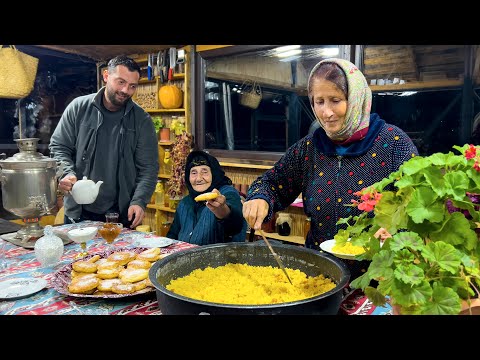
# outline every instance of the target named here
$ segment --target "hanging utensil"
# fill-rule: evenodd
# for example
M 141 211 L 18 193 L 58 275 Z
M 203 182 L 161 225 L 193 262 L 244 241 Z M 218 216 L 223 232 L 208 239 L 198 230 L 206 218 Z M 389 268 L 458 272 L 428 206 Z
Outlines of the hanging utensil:
M 170 48 L 169 51 L 169 67 L 168 80 L 172 81 L 173 79 L 174 70 L 176 62 L 176 53 L 177 55 L 176 48 Z
M 150 53 L 148 55 L 148 63 L 147 72 L 148 80 L 152 80 L 152 57 Z
M 160 83 L 164 83 L 165 79 L 165 59 L 166 53 L 163 49 L 159 54 L 160 54 L 159 65 L 160 63 Z
M 286 276 L 289 282 L 293 285 L 293 284 L 279 256 L 274 251 L 269 242 L 265 236 L 263 232 L 263 230 L 259 229 L 260 234 L 270 250 L 276 261 L 279 266 L 282 270 Z M 254 229 L 251 230 L 255 231 Z
M 156 75 L 159 76 L 161 76 L 161 51 L 159 51 L 157 55 L 156 71 Z

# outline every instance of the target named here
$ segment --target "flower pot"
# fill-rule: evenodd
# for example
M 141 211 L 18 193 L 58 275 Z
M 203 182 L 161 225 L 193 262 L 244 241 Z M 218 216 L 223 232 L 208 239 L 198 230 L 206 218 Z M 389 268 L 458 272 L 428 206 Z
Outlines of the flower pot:
M 166 142 L 170 141 L 170 129 L 168 128 L 161 128 L 159 131 L 160 142 Z
M 480 299 L 476 298 L 472 299 L 470 304 L 471 310 L 471 314 L 474 315 L 480 315 Z M 461 310 L 459 314 L 460 315 L 470 315 L 470 310 L 467 301 L 463 300 L 461 304 Z M 395 315 L 401 315 L 399 306 L 397 305 L 392 305 L 392 314 Z
M 480 315 L 480 299 L 476 298 L 472 299 L 470 304 L 471 310 L 471 314 L 474 315 Z M 470 315 L 470 310 L 467 301 L 462 301 L 462 306 L 459 315 Z

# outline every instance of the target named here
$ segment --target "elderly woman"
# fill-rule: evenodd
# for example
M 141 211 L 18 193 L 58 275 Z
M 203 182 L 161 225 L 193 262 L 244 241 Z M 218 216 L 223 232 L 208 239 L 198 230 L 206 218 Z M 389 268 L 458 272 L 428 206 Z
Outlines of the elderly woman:
M 232 181 L 225 174 L 216 158 L 202 151 L 193 151 L 187 157 L 185 173 L 185 180 L 189 195 L 184 197 L 177 207 L 174 220 L 167 235 L 167 237 L 199 245 L 204 245 L 227 242 L 245 241 L 247 225 L 242 215 L 242 205 L 239 193 L 232 185 Z M 198 196 L 206 193 L 214 193 L 218 196 L 209 200 L 195 200 Z
M 309 134 L 295 143 L 271 169 L 252 183 L 243 207 L 243 214 L 252 228 L 259 229 L 263 221 L 268 221 L 274 213 L 288 207 L 301 192 L 303 196 L 303 208 L 306 215 L 311 218 L 311 227 L 306 239 L 305 247 L 320 250 L 320 243 L 333 237 L 343 225 L 337 224 L 338 219 L 352 215 L 360 215 L 357 208 L 348 206 L 352 199 L 358 200 L 354 193 L 388 176 L 399 168 L 401 164 L 419 153 L 406 133 L 394 125 L 388 124 L 375 113 L 370 113 L 372 100 L 371 91 L 364 76 L 356 66 L 347 60 L 331 58 L 320 62 L 312 69 L 308 81 L 308 97 L 319 126 L 313 133 Z M 366 263 L 353 260 L 349 262 L 352 279 L 360 275 L 365 269 Z

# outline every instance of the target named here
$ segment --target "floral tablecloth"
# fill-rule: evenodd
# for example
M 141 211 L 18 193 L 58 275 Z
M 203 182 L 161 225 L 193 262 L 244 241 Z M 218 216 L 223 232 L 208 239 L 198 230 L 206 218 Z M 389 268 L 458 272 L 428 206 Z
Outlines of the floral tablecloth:
M 118 299 L 106 299 L 102 298 L 96 299 L 62 295 L 53 288 L 52 281 L 55 271 L 73 261 L 80 248 L 78 244 L 72 243 L 65 245 L 63 255 L 59 264 L 53 267 L 43 267 L 36 259 L 34 250 L 26 249 L 7 242 L 0 237 L 0 243 L 5 243 L 7 268 L 0 272 L 0 281 L 15 278 L 44 278 L 48 283 L 46 288 L 28 297 L 15 300 L 0 300 L 0 314 L 5 315 L 99 315 L 150 315 L 161 314 L 157 304 L 155 291 L 144 294 Z M 148 237 L 155 237 L 155 235 L 143 234 L 125 227 L 113 245 L 120 248 L 130 245 L 130 238 L 133 234 Z M 161 249 L 161 253 L 173 253 L 194 247 L 195 245 L 179 241 L 171 245 Z M 103 238 L 96 236 L 89 244 L 89 253 L 100 253 L 106 250 Z M 71 224 L 55 227 L 54 231 L 57 235 L 60 231 L 65 233 L 79 225 Z M 98 222 L 84 222 L 85 226 L 98 225 Z
M 74 243 L 67 244 L 64 248 L 64 253 L 59 264 L 52 267 L 43 267 L 36 259 L 34 250 L 23 248 L 7 242 L 0 237 L 0 245 L 4 245 L 7 265 L 6 269 L 0 271 L 0 282 L 14 278 L 44 278 L 48 283 L 46 287 L 31 296 L 15 300 L 0 300 L 0 315 L 7 315 L 143 315 L 160 315 L 155 292 L 146 293 L 119 299 L 89 298 L 69 296 L 61 294 L 55 290 L 52 284 L 52 279 L 56 270 L 72 262 L 79 251 L 79 245 Z M 353 291 L 347 288 L 344 291 L 345 298 L 341 305 L 339 315 L 378 315 L 391 314 L 391 308 L 376 307 L 358 290 Z M 113 245 L 119 249 L 130 245 L 131 236 L 155 237 L 155 235 L 141 233 L 125 228 Z M 178 241 L 167 247 L 161 248 L 161 253 L 173 253 L 191 248 L 196 246 L 185 242 Z M 106 250 L 104 242 L 101 238 L 97 237 L 89 242 L 89 253 L 100 253 Z M 64 233 L 78 225 L 71 224 L 55 227 L 55 233 Z M 86 227 L 97 223 L 94 222 L 84 222 Z

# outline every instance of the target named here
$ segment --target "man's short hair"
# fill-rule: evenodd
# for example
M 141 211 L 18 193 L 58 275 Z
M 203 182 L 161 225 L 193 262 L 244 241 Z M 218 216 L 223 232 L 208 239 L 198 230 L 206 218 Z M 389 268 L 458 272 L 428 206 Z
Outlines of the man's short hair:
M 137 71 L 140 75 L 140 66 L 132 59 L 124 55 L 121 55 L 111 59 L 108 63 L 108 71 L 109 73 L 114 72 L 116 67 L 120 65 L 127 67 L 129 71 L 134 72 L 132 71 Z

